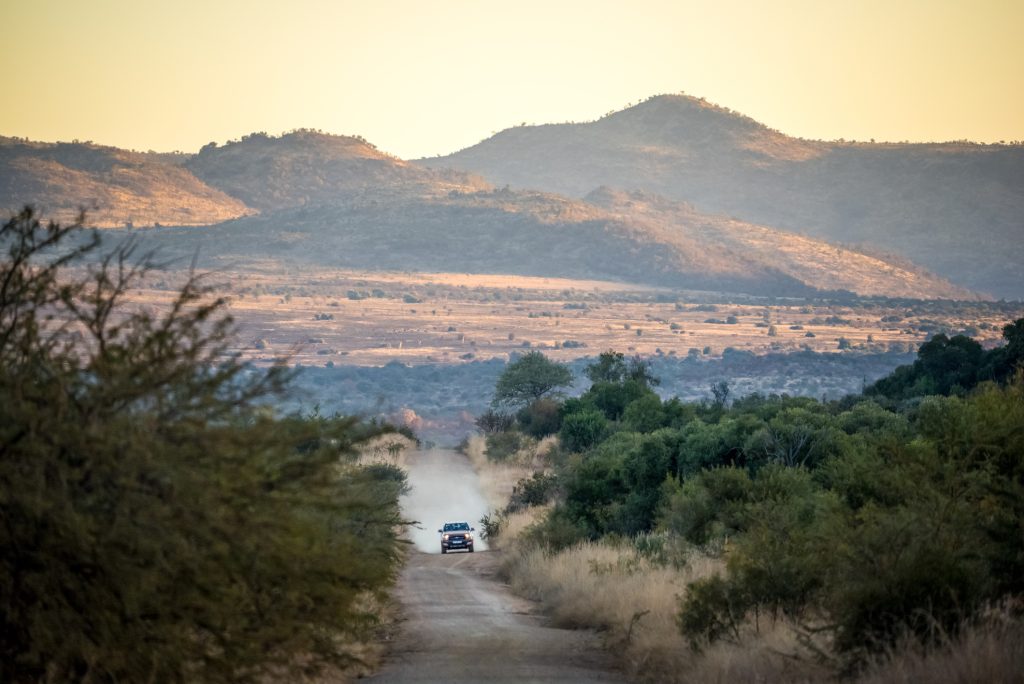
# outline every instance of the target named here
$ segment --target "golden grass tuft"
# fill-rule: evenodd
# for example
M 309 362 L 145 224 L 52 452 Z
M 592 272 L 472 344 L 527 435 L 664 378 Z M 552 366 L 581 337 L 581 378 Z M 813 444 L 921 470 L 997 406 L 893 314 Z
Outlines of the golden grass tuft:
M 495 548 L 504 549 L 512 549 L 522 534 L 532 526 L 544 519 L 553 505 L 531 507 L 503 516 L 500 534 L 492 544 Z
M 360 445 L 358 462 L 362 465 L 377 464 L 384 464 L 393 465 L 406 470 L 409 468 L 409 460 L 417 449 L 416 442 L 400 433 L 385 433 L 377 436 Z
M 660 565 L 643 558 L 629 545 L 605 542 L 583 542 L 560 552 L 512 546 L 504 564 L 514 592 L 542 603 L 556 625 L 568 628 L 593 628 L 604 633 L 608 647 L 618 653 L 631 676 L 644 682 L 804 682 L 828 680 L 830 671 L 814 662 L 800 650 L 794 627 L 783 621 L 762 620 L 759 629 L 747 628 L 739 644 L 717 643 L 699 653 L 693 651 L 682 637 L 676 624 L 677 597 L 685 593 L 687 584 L 722 570 L 723 561 L 696 552 L 690 555 L 681 569 Z
M 924 648 L 919 642 L 908 640 L 893 650 L 867 670 L 857 682 L 861 684 L 915 684 L 919 682 L 937 682 L 945 684 L 1021 684 L 1024 680 L 1024 622 L 1006 606 L 991 612 L 983 622 L 965 627 L 957 637 L 943 639 L 939 646 L 931 649 Z

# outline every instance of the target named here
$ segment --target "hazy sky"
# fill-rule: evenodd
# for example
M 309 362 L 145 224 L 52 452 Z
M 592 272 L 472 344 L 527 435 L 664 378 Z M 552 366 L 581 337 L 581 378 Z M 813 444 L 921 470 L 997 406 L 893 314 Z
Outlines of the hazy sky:
M 0 66 L 4 89 L 0 133 L 42 140 L 81 139 L 139 149 L 194 151 L 209 140 L 221 142 L 259 129 L 273 134 L 301 126 L 363 136 L 387 151 L 406 158 L 455 151 L 514 124 L 590 120 L 657 93 L 686 92 L 741 112 L 786 133 L 809 138 L 877 140 L 1024 140 L 1024 0 L 896 0 L 630 1 L 340 0 L 0 0 L 0 22 L 6 36 Z

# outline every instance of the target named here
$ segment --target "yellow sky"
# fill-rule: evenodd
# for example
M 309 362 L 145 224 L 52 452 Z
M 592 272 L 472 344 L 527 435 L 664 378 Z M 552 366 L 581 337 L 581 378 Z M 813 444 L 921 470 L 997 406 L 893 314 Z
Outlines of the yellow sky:
M 738 1 L 382 0 L 163 0 L 0 0 L 5 45 L 0 58 L 4 105 L 0 106 L 0 134 L 43 140 L 82 139 L 138 149 L 194 151 L 209 140 L 221 142 L 257 130 L 277 133 L 301 126 L 363 136 L 385 150 L 406 158 L 455 151 L 511 125 L 593 119 L 656 93 L 686 92 L 734 109 L 791 135 L 832 140 L 1024 140 L 1024 0 L 788 0 Z

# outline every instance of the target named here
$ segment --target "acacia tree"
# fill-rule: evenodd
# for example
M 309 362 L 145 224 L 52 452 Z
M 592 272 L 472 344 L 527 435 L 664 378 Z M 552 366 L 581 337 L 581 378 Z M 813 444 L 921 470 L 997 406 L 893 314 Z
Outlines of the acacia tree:
M 343 643 L 373 622 L 359 598 L 386 589 L 397 567 L 397 498 L 404 474 L 394 469 L 357 467 L 354 446 L 378 429 L 347 419 L 274 417 L 265 402 L 288 380 L 283 366 L 256 373 L 231 356 L 232 322 L 194 276 L 162 314 L 126 307 L 123 295 L 145 275 L 150 263 L 126 243 L 94 262 L 100 240 L 80 225 L 43 225 L 28 208 L 0 228 L 0 508 L 0 682 L 241 682 L 344 665 L 350 660 Z
M 622 383 L 628 381 L 634 381 L 645 387 L 658 386 L 661 380 L 653 374 L 650 361 L 643 359 L 640 355 L 636 355 L 627 360 L 622 353 L 613 350 L 609 350 L 600 354 L 597 360 L 587 366 L 584 371 L 585 375 L 595 384 L 602 383 Z
M 555 394 L 560 388 L 570 386 L 573 380 L 572 372 L 564 365 L 551 361 L 539 351 L 531 351 L 510 363 L 503 372 L 496 383 L 495 394 L 493 404 L 520 407 L 527 406 L 540 399 Z

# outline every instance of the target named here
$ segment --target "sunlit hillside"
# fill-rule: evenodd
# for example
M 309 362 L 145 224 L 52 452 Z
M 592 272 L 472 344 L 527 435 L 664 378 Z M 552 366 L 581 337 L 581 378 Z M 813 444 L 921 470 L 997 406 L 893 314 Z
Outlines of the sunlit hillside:
M 444 170 L 436 171 L 405 162 L 382 152 L 361 138 L 329 135 L 314 131 L 303 130 L 276 137 L 255 133 L 219 147 L 212 145 L 205 146 L 185 164 L 195 175 L 211 185 L 261 211 L 312 204 L 348 202 L 367 195 L 438 195 L 454 191 L 468 191 L 488 187 L 484 181 L 464 173 Z
M 448 156 L 423 160 L 427 166 L 449 166 L 481 174 L 491 182 L 582 197 L 602 185 L 624 190 L 643 190 L 694 204 L 700 211 L 725 214 L 755 223 L 845 243 L 863 243 L 895 252 L 966 287 L 1005 297 L 1023 298 L 1024 223 L 1024 145 L 981 145 L 963 142 L 916 144 L 799 140 L 770 129 L 738 113 L 684 95 L 659 96 L 591 123 L 526 126 L 506 129 L 479 144 Z
M 99 227 L 170 225 L 207 225 L 253 213 L 244 203 L 201 181 L 180 165 L 184 156 L 146 154 L 86 143 L 39 143 L 0 137 L 0 209 L 6 214 L 19 210 L 25 203 L 33 203 L 53 219 L 69 221 L 82 209 L 87 209 L 90 223 Z
M 661 97 L 588 125 L 515 128 L 443 162 L 478 164 L 490 178 L 511 178 L 517 188 L 494 186 L 473 173 L 407 162 L 386 154 L 364 139 L 300 129 L 277 137 L 257 132 L 220 146 L 211 142 L 194 154 L 144 154 L 80 143 L 31 143 L 7 138 L 0 148 L 0 163 L 7 165 L 0 205 L 37 204 L 52 217 L 66 219 L 85 207 L 94 226 L 185 227 L 146 232 L 146 240 L 165 254 L 199 255 L 200 263 L 222 264 L 244 259 L 285 258 L 329 268 L 417 270 L 606 280 L 680 289 L 786 296 L 833 292 L 913 298 L 973 299 L 986 293 L 965 285 L 1019 269 L 1018 244 L 1009 239 L 993 253 L 992 236 L 1003 224 L 989 222 L 969 239 L 940 226 L 912 241 L 922 260 L 908 259 L 898 225 L 879 220 L 868 237 L 843 232 L 815 238 L 812 230 L 786 230 L 748 210 L 759 202 L 775 211 L 833 212 L 845 202 L 875 200 L 885 211 L 885 199 L 858 193 L 856 183 L 810 191 L 836 177 L 810 175 L 797 188 L 779 189 L 789 174 L 850 147 L 792 139 L 741 116 L 687 97 Z M 968 214 L 977 202 L 949 210 L 947 220 Z M 927 259 L 938 254 L 954 261 L 929 269 Z M 746 203 L 740 213 L 721 208 L 736 197 Z M 905 214 L 924 200 L 908 191 Z M 992 171 L 991 185 L 1007 184 L 1006 173 Z M 595 191 L 589 184 L 605 176 L 616 181 Z
M 481 192 L 453 192 L 437 197 L 374 196 L 266 213 L 217 225 L 205 230 L 165 230 L 146 233 L 146 243 L 160 247 L 162 253 L 199 254 L 210 265 L 266 258 L 282 259 L 322 267 L 480 273 L 608 280 L 673 288 L 797 297 L 832 290 L 896 297 L 970 299 L 973 293 L 912 266 L 804 237 L 673 206 L 665 208 L 652 201 L 584 202 L 552 194 L 501 189 Z

